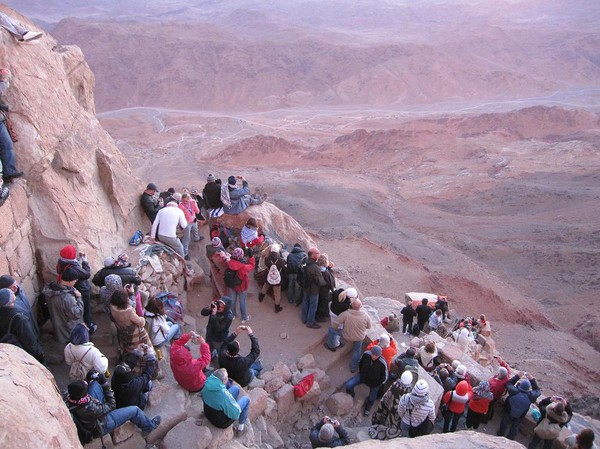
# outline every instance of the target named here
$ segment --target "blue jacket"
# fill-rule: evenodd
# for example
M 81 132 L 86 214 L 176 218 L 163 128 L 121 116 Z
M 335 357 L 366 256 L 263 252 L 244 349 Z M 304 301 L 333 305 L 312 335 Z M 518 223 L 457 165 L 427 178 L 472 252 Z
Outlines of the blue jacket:
M 206 381 L 202 392 L 202 396 L 204 404 L 204 413 L 208 420 L 214 425 L 219 428 L 228 428 L 241 414 L 241 409 L 235 398 L 229 392 L 225 384 L 217 377 L 211 374 Z
M 516 418 L 521 418 L 525 416 L 529 409 L 531 404 L 534 403 L 541 394 L 535 379 L 531 379 L 531 390 L 527 391 L 521 390 L 516 384 L 519 379 L 519 375 L 514 375 L 506 385 L 508 396 L 506 401 L 511 417 Z
M 241 189 L 229 187 L 229 195 L 231 203 L 231 207 L 223 206 L 223 209 L 226 214 L 230 214 L 234 215 L 243 212 L 249 205 L 249 198 L 246 196 L 250 194 L 248 183 L 245 179 L 243 182 L 243 186 Z
M 330 448 L 348 445 L 350 444 L 350 439 L 346 430 L 345 430 L 341 424 L 336 430 L 338 437 L 336 438 L 334 433 L 334 438 L 328 442 L 324 442 L 320 441 L 319 436 L 319 432 L 321 428 L 325 423 L 322 418 L 311 430 L 309 436 L 310 441 L 313 448 L 324 447 L 328 447 Z

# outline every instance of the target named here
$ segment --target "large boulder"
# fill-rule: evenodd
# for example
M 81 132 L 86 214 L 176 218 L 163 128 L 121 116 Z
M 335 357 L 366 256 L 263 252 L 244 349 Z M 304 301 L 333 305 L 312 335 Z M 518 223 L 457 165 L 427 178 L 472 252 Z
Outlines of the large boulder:
M 161 443 L 160 448 L 163 449 L 178 449 L 182 448 L 191 449 L 206 449 L 212 439 L 212 434 L 209 428 L 205 426 L 199 426 L 195 423 L 196 419 L 194 418 L 189 418 L 175 426 L 166 436 Z
M 58 391 L 53 375 L 30 355 L 18 347 L 8 344 L 0 344 L 0 407 L 4 424 L 0 426 L 0 448 L 30 448 L 59 447 L 63 449 L 81 449 L 76 429 L 67 407 Z

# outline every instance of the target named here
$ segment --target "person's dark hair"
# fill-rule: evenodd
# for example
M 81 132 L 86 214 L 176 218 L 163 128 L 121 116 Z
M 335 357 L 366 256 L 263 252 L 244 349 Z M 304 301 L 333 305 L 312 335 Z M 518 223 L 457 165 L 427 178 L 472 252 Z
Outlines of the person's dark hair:
M 128 293 L 125 289 L 121 289 L 115 291 L 111 297 L 110 303 L 119 309 L 126 309 L 129 305 L 129 297 Z
M 446 380 L 448 378 L 449 374 L 448 370 L 446 368 L 442 368 L 439 372 L 439 376 L 442 381 Z
M 175 189 L 173 187 L 169 187 L 171 188 L 168 188 L 167 192 L 171 194 L 172 194 L 176 193 Z
M 164 313 L 164 303 L 159 299 L 155 298 L 151 298 L 148 303 L 146 307 L 146 310 L 151 313 L 157 315 L 163 315 Z
M 427 298 L 423 298 L 422 301 L 422 305 L 426 305 L 428 304 L 428 300 Z
M 258 228 L 258 225 L 256 219 L 251 217 L 247 220 L 246 225 L 247 227 Z
M 576 437 L 577 449 L 592 449 L 595 437 L 592 429 L 586 428 L 578 433 Z
M 433 354 L 434 353 L 436 348 L 435 343 L 431 342 L 428 342 L 425 346 L 425 351 L 431 354 Z
M 416 351 L 414 347 L 409 347 L 406 351 L 406 355 L 410 357 L 414 358 L 416 354 Z

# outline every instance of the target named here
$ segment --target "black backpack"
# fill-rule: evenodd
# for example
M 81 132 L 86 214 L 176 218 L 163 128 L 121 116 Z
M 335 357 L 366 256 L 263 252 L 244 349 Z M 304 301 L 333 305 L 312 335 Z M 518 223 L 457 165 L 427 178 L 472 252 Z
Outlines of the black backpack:
M 227 268 L 224 273 L 224 282 L 227 287 L 233 288 L 242 284 L 242 280 L 238 277 L 237 271 Z
M 298 269 L 296 281 L 300 286 L 303 290 L 306 286 L 308 281 L 306 271 L 306 263 L 304 260 L 303 262 Z
M 96 430 L 98 428 L 98 424 L 96 420 L 96 426 L 92 429 L 88 429 L 79 419 L 74 412 L 77 408 L 82 407 L 80 405 L 76 406 L 68 406 L 72 418 L 77 430 L 78 437 L 80 442 L 83 446 L 91 442 L 98 433 Z

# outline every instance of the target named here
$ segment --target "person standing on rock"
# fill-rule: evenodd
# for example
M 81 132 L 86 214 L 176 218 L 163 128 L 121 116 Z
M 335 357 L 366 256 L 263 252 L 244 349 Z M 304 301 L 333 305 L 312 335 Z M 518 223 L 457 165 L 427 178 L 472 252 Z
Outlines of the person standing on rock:
M 322 447 L 331 448 L 349 445 L 351 443 L 348 433 L 337 419 L 331 418 L 328 416 L 324 416 L 318 423 L 313 426 L 310 432 L 309 438 L 313 449 Z
M 184 230 L 188 225 L 183 211 L 178 206 L 177 202 L 171 201 L 157 213 L 152 225 L 151 234 L 152 240 L 158 238 L 161 242 L 167 245 L 183 258 L 185 254 L 184 248 L 181 242 L 177 236 L 177 227 L 179 226 Z
M 327 285 L 317 264 L 321 252 L 315 247 L 308 249 L 307 260 L 304 272 L 304 281 L 303 298 L 301 312 L 301 317 L 302 321 L 307 327 L 320 330 L 320 326 L 316 323 L 316 315 L 318 304 L 320 287 Z
M 316 317 L 316 322 L 325 322 L 328 320 L 330 311 L 330 304 L 334 290 L 335 292 L 336 280 L 332 270 L 334 264 L 329 261 L 327 254 L 321 254 L 317 262 L 323 278 L 326 284 L 319 289 L 319 296 Z
M 287 267 L 286 269 L 288 277 L 288 287 L 287 292 L 288 302 L 291 304 L 300 305 L 302 301 L 302 288 L 297 281 L 302 265 L 306 264 L 307 255 L 304 251 L 299 243 L 295 243 L 292 250 L 287 257 Z
M 233 312 L 231 308 L 232 299 L 225 295 L 221 299 L 211 302 L 211 304 L 201 310 L 201 315 L 210 317 L 206 327 L 206 340 L 210 347 L 211 353 L 214 357 L 217 357 L 217 351 L 229 335 L 229 330 L 234 318 Z
M 362 346 L 368 330 L 372 327 L 371 317 L 362 308 L 362 302 L 357 298 L 352 301 L 351 308 L 339 315 L 334 326 L 336 330 L 342 329 L 342 337 L 347 341 L 352 342 L 353 346 L 352 354 L 350 364 L 350 371 L 353 373 L 357 371 L 362 352 Z
M 228 181 L 229 198 L 231 203 L 230 206 L 224 205 L 223 209 L 226 214 L 236 215 L 242 212 L 251 205 L 258 205 L 265 201 L 268 195 L 264 194 L 260 196 L 256 194 L 250 194 L 249 186 L 248 183 L 243 176 L 229 176 Z M 242 181 L 242 188 L 237 188 L 237 181 L 238 179 Z
M 444 420 L 443 433 L 451 432 L 455 432 L 458 424 L 459 419 L 463 416 L 467 404 L 473 395 L 471 387 L 467 381 L 463 380 L 457 383 L 457 385 L 455 389 L 445 393 L 442 399 L 442 403 L 447 405 L 447 410 L 444 416 Z
M 255 268 L 255 258 L 251 256 L 246 263 L 244 260 L 244 250 L 241 248 L 235 248 L 231 256 L 231 258 L 227 263 L 228 268 L 236 272 L 238 277 L 241 282 L 237 285 L 233 287 L 229 287 L 229 295 L 233 300 L 232 310 L 235 318 L 237 315 L 237 304 L 239 300 L 242 323 L 246 323 L 251 319 L 251 315 L 248 314 L 246 305 L 249 283 L 249 272 Z
M 260 373 L 263 368 L 261 362 L 257 360 L 260 355 L 260 349 L 258 340 L 249 326 L 239 325 L 235 332 L 231 333 L 221 346 L 218 358 L 220 367 L 226 369 L 231 379 L 240 384 L 240 386 L 245 387 Z M 250 353 L 244 357 L 239 355 L 240 346 L 236 338 L 242 332 L 246 332 L 251 342 L 251 346 Z
M 74 286 L 76 290 L 80 292 L 82 301 L 84 305 L 83 319 L 87 326 L 91 335 L 96 331 L 97 325 L 92 320 L 91 295 L 91 287 L 89 279 L 91 272 L 86 253 L 79 251 L 79 261 L 78 258 L 77 249 L 72 245 L 67 245 L 61 249 L 56 268 L 59 282 L 62 272 L 67 268 L 73 268 L 77 273 L 78 279 Z
M 235 385 L 228 386 L 228 374 L 227 370 L 223 368 L 219 368 L 212 373 L 207 380 L 202 393 L 204 404 L 204 413 L 206 417 L 215 427 L 224 429 L 232 425 L 235 420 L 238 420 L 238 425 L 235 431 L 239 434 L 243 433 L 247 430 L 245 426 L 247 422 L 250 405 L 250 400 L 248 396 L 240 396 L 241 389 Z
M 416 309 L 417 323 L 420 331 L 423 331 L 424 327 L 428 320 L 433 310 L 429 307 L 427 298 L 423 298 L 421 304 Z
M 153 183 L 149 183 L 140 198 L 140 203 L 143 210 L 146 215 L 152 224 L 153 223 L 159 211 L 163 206 L 163 200 L 158 198 L 156 194 L 158 190 L 157 186 Z
M 406 305 L 402 309 L 400 312 L 403 318 L 402 319 L 403 324 L 402 331 L 404 335 L 410 335 L 412 330 L 414 317 L 416 316 L 416 312 L 412 305 L 412 300 L 409 300 Z
M 346 393 L 353 397 L 355 396 L 354 389 L 357 385 L 364 384 L 369 387 L 370 391 L 364 407 L 364 415 L 369 416 L 371 408 L 377 398 L 380 389 L 386 381 L 388 376 L 388 368 L 386 360 L 382 357 L 382 348 L 379 346 L 374 346 L 369 350 L 365 351 L 359 361 L 359 373 L 350 379 L 345 384 L 345 389 Z
M 183 231 L 183 243 L 182 241 L 185 257 L 184 255 L 185 260 L 190 260 L 189 251 L 189 245 L 191 240 L 191 236 L 195 228 L 195 234 L 198 234 L 198 226 L 196 216 L 199 212 L 198 206 L 195 200 L 192 200 L 188 193 L 183 193 L 179 208 L 183 211 L 187 224 Z M 200 235 L 198 240 L 202 240 L 204 238 Z
M 275 301 L 274 308 L 275 313 L 280 313 L 283 309 L 281 306 L 281 292 L 285 266 L 286 266 L 286 260 L 280 255 L 281 248 L 279 244 L 272 244 L 269 249 L 269 253 L 266 257 L 264 261 L 267 270 L 270 270 L 274 264 L 279 274 L 278 283 L 277 280 L 270 280 L 268 274 L 266 280 L 262 287 L 258 297 L 259 302 L 263 301 L 270 288 L 272 288 L 274 300 Z
M 506 385 L 508 393 L 508 397 L 504 404 L 504 414 L 497 432 L 497 436 L 505 436 L 507 428 L 510 422 L 510 428 L 507 439 L 514 440 L 519 430 L 522 420 L 529 410 L 532 403 L 534 403 L 541 394 L 541 392 L 534 377 L 526 373 L 519 373 L 512 377 Z
M 14 151 L 14 147 L 12 138 L 8 130 L 8 106 L 3 102 L 3 98 L 9 87 L 11 74 L 7 68 L 0 68 L 0 159 L 2 163 L 2 178 L 4 182 L 9 182 L 24 175 L 23 171 L 18 171 L 16 167 L 16 161 Z
M 53 328 L 54 338 L 57 343 L 64 345 L 69 341 L 71 332 L 76 325 L 83 322 L 83 313 L 84 307 L 80 292 L 74 287 L 79 278 L 78 273 L 74 268 L 68 267 L 62 273 L 59 282 L 51 282 L 43 291 L 47 304 Z
M 330 319 L 331 323 L 328 329 L 327 339 L 325 345 L 326 348 L 333 352 L 345 345 L 340 339 L 343 331 L 343 327 L 336 327 L 336 323 L 337 319 L 342 313 L 351 308 L 352 300 L 358 298 L 358 294 L 355 288 L 349 288 L 345 290 L 341 289 L 335 290 L 332 295 L 332 299 L 330 305 Z
M 207 178 L 207 182 L 204 187 L 202 193 L 208 219 L 210 224 L 211 220 L 223 215 L 223 203 L 221 199 L 221 180 L 216 178 L 213 174 L 209 174 Z
M 16 305 L 17 299 L 14 292 L 8 288 L 2 288 L 0 291 L 0 338 L 6 339 L 6 343 L 16 344 L 17 343 L 28 353 L 35 358 L 41 363 L 45 362 L 43 349 L 29 317 L 18 309 Z M 10 332 L 14 338 L 12 341 L 8 340 Z
M 415 384 L 410 394 L 406 394 L 399 399 L 398 412 L 401 418 L 401 428 L 403 436 L 421 436 L 431 433 L 436 416 L 435 412 L 436 408 L 433 402 L 429 397 L 429 385 L 424 379 L 420 379 Z

